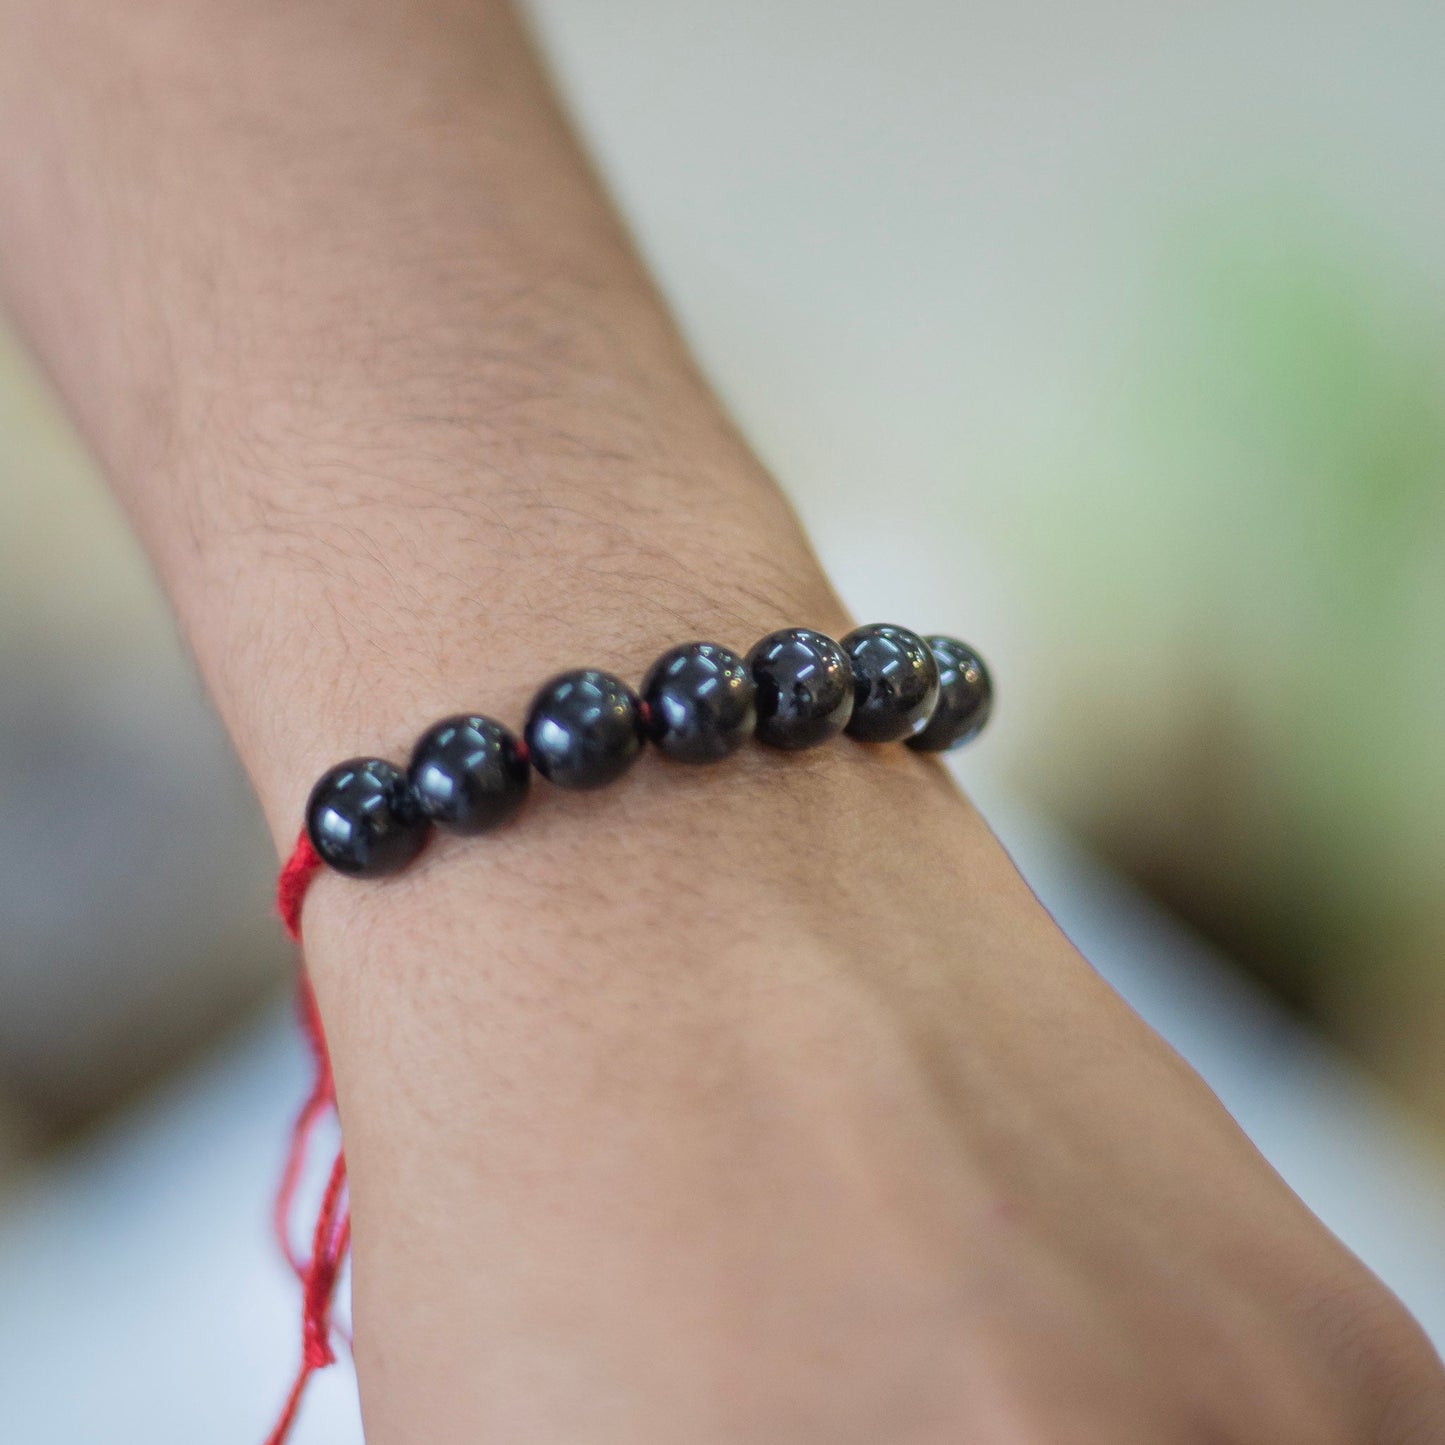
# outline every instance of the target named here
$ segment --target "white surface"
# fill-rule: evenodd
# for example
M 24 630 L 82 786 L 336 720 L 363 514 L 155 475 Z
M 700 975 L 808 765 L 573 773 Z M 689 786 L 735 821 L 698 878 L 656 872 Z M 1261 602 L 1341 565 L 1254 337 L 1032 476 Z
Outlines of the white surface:
M 287 1013 L 278 1010 L 264 1025 L 40 1177 L 0 1215 L 0 1439 L 7 1445 L 259 1445 L 294 1368 L 297 1345 L 297 1292 L 271 1250 L 267 1209 L 286 1129 L 303 1087 L 302 1057 Z M 1362 1078 L 1264 1004 L 1214 957 L 1036 822 L 995 805 L 986 809 L 1045 901 L 1104 974 L 1198 1067 L 1297 1191 L 1409 1304 L 1439 1343 L 1445 1342 L 1445 1175 Z M 298 1445 L 354 1445 L 360 1434 L 349 1364 L 317 1379 L 296 1436 Z

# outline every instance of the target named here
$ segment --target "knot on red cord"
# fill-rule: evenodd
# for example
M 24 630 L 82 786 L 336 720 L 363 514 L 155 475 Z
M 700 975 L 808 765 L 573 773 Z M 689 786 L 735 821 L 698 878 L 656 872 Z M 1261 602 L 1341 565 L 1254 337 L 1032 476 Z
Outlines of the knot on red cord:
M 303 1352 L 303 1365 L 307 1372 L 312 1372 L 326 1367 L 335 1362 L 335 1354 L 327 1339 L 317 1331 L 324 1328 L 308 1321 L 306 1327 L 306 1337 Z

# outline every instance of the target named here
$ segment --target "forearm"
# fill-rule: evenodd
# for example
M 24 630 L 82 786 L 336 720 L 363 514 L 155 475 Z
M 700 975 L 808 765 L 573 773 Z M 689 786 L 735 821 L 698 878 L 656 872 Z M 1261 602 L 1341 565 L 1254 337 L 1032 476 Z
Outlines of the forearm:
M 7 293 L 145 537 L 283 849 L 290 844 L 311 778 L 353 752 L 400 756 L 423 724 L 467 706 L 518 722 L 530 688 L 564 665 L 597 664 L 635 678 L 664 645 L 699 636 L 741 647 L 785 622 L 841 628 L 840 610 L 783 501 L 710 399 L 576 152 L 508 15 L 496 4 L 8 3 L 1 134 L 0 210 Z M 542 1317 L 562 1310 L 589 1345 L 563 1355 L 604 1375 L 541 1386 L 550 1430 L 676 1349 L 668 1370 L 630 1398 L 695 1410 L 739 1327 L 785 1346 L 791 1309 L 832 1311 L 831 1261 L 862 1237 L 866 1202 L 849 1202 L 794 1263 L 795 1287 L 770 1297 L 767 1217 L 804 1208 L 809 1178 L 847 1200 L 854 1147 L 800 1133 L 800 1120 L 825 1118 L 913 1172 L 931 1135 L 890 1143 L 887 1094 L 919 1087 L 895 1063 L 926 1019 L 873 1014 L 874 991 L 904 986 L 931 1000 L 952 983 L 923 947 L 925 927 L 966 886 L 1030 902 L 936 766 L 905 752 L 846 748 L 779 760 L 754 749 L 705 778 L 650 765 L 598 798 L 549 793 L 505 836 L 439 846 L 404 878 L 376 887 L 323 877 L 307 907 L 307 944 L 336 1066 L 356 1210 L 359 1351 L 374 1438 L 466 1438 L 480 1420 L 518 1422 L 529 1393 L 484 1366 L 507 1341 L 503 1372 L 552 1370 Z M 942 848 L 921 871 L 911 851 L 878 852 L 879 829 L 895 826 Z M 866 915 L 866 899 L 909 891 L 918 924 Z M 862 1048 L 881 1077 L 846 1082 L 838 1066 Z M 872 1280 L 904 1313 L 917 1289 Z
M 509 15 L 496 3 L 246 5 L 217 0 L 35 5 L 9 0 L 0 102 L 0 232 L 7 294 L 145 535 L 279 836 L 293 827 L 306 781 L 330 757 L 400 743 L 421 718 L 464 702 L 515 714 L 527 677 L 578 660 L 633 667 L 671 638 L 721 631 L 737 644 L 782 619 L 836 621 L 836 611 L 788 511 L 709 398 L 570 139 Z

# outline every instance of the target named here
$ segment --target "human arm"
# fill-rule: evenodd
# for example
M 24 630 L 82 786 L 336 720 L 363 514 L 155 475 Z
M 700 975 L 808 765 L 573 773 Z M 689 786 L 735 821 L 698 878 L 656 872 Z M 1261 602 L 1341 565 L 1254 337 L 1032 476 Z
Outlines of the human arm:
M 370 1439 L 659 1441 L 1194 1440 L 1311 1441 L 1409 1438 L 1388 1413 L 1439 1409 L 1433 1366 L 1402 1314 L 1277 1182 L 1202 1087 L 1079 961 L 938 767 L 909 753 L 843 744 L 797 758 L 751 749 L 715 772 L 685 774 L 656 760 L 596 797 L 550 793 L 505 835 L 439 846 L 401 879 L 369 886 L 324 876 L 306 908 L 307 952 L 335 1059 L 355 1202 L 358 1362 Z M 698 635 L 742 646 L 783 622 L 848 625 L 783 499 L 708 394 L 566 131 L 508 12 L 493 3 L 0 0 L 0 250 L 6 295 L 144 536 L 283 851 L 317 772 L 357 751 L 400 755 L 422 724 L 465 705 L 517 720 L 532 686 L 560 666 L 592 662 L 634 678 L 665 644 Z

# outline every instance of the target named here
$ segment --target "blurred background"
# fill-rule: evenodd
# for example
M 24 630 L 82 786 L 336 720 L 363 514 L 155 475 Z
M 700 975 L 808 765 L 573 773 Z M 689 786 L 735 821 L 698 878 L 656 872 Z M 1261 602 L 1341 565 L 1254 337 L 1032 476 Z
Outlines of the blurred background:
M 992 660 L 1002 693 L 995 723 L 961 770 L 1042 894 L 1097 964 L 1198 1065 L 1297 1189 L 1445 1335 L 1445 387 L 1445 10 L 1424 0 L 1121 3 L 810 0 L 537 0 L 530 9 L 570 105 L 706 367 L 797 504 L 855 611 L 967 636 Z M 99 1402 L 147 1398 L 146 1358 L 207 1349 L 196 1369 L 232 1381 L 237 1412 L 211 1440 L 256 1438 L 295 1353 L 290 1294 L 265 1261 L 264 1200 L 300 1076 L 280 997 L 292 959 L 268 913 L 273 860 L 253 806 L 143 562 L 81 447 L 14 340 L 0 334 L 0 1355 L 46 1365 L 48 1308 L 60 1340 L 84 1270 L 138 1297 L 118 1251 L 145 1248 L 205 1277 L 201 1339 L 181 1340 L 169 1284 L 150 1284 L 149 1354 Z M 83 1438 L 28 1396 L 18 1368 L 0 1391 L 0 1435 L 28 1442 Z M 327 1386 L 311 1429 L 356 1438 L 345 1386 Z M 217 1263 L 218 1208 L 237 1231 Z M 7 1397 L 26 1424 L 3 1430 Z

